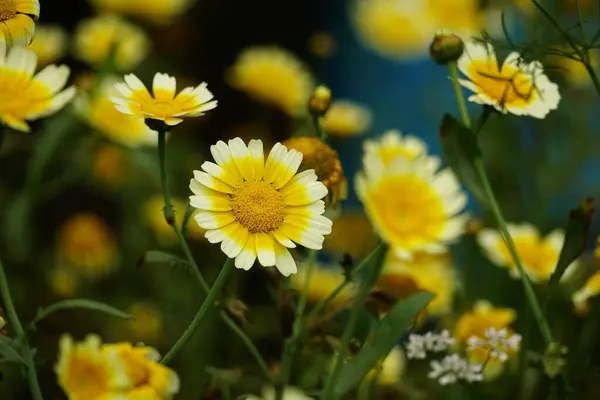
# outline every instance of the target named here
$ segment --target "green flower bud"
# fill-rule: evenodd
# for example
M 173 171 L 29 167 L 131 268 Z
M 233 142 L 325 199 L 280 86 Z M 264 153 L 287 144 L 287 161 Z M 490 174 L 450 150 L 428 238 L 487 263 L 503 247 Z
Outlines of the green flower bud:
M 464 49 L 464 44 L 461 38 L 454 34 L 443 31 L 439 31 L 435 36 L 430 46 L 430 55 L 434 62 L 440 65 L 445 65 L 451 62 L 458 60 L 462 54 Z

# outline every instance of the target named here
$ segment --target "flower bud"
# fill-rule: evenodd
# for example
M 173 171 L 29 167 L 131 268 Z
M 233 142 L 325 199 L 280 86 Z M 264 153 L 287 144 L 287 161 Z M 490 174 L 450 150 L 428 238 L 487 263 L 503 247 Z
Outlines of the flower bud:
M 443 31 L 439 31 L 435 36 L 430 46 L 430 55 L 434 62 L 440 65 L 445 65 L 451 62 L 458 60 L 462 54 L 464 49 L 464 44 L 461 38 L 454 34 Z
M 315 116 L 324 116 L 330 108 L 332 100 L 332 96 L 331 91 L 327 86 L 323 85 L 318 85 L 315 89 L 310 99 L 309 98 L 308 108 L 310 113 Z

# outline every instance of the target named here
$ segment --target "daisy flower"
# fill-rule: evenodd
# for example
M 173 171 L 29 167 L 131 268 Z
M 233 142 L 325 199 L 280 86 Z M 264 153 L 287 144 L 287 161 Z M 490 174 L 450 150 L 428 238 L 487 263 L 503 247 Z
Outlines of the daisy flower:
M 74 47 L 76 57 L 96 68 L 100 68 L 114 50 L 112 62 L 117 70 L 126 72 L 132 70 L 141 63 L 151 50 L 151 41 L 143 29 L 118 16 L 106 14 L 84 20 L 76 27 Z
M 428 149 L 426 143 L 418 137 L 411 135 L 404 135 L 398 130 L 392 129 L 384 132 L 380 138 L 365 140 L 363 145 L 365 157 L 377 159 L 386 167 L 390 165 L 397 157 L 403 157 L 409 160 L 415 160 L 416 158 L 428 156 Z M 430 156 L 429 161 L 433 170 L 438 169 L 441 163 L 439 157 Z
M 524 115 L 542 119 L 552 110 L 557 109 L 560 98 L 557 84 L 551 82 L 544 73 L 543 66 L 539 61 L 525 62 L 517 52 L 511 52 L 499 67 L 492 44 L 475 41 L 466 41 L 463 54 L 457 62 L 459 70 L 469 79 L 459 79 L 460 84 L 475 93 L 469 97 L 469 101 L 490 106 L 503 113 L 511 113 L 517 115 Z
M 207 88 L 207 84 L 203 83 L 195 87 L 186 87 L 176 95 L 176 81 L 174 77 L 161 73 L 156 73 L 153 80 L 152 95 L 147 89 L 139 78 L 133 74 L 129 74 L 124 77 L 125 83 L 117 83 L 115 87 L 121 96 L 115 96 L 111 98 L 117 109 L 123 113 L 139 118 L 162 121 L 169 126 L 173 126 L 182 122 L 184 117 L 195 117 L 203 115 L 207 111 L 216 108 L 217 102 L 212 94 Z
M 459 214 L 467 204 L 467 196 L 461 189 L 455 176 L 449 168 L 439 171 L 432 170 L 428 158 L 421 158 L 411 161 L 399 156 L 390 165 L 385 166 L 377 159 L 367 156 L 364 160 L 364 171 L 357 174 L 355 181 L 356 190 L 375 229 L 383 240 L 389 243 L 399 257 L 412 258 L 412 254 L 417 251 L 425 251 L 439 253 L 445 251 L 445 246 L 456 240 L 463 232 L 467 216 Z
M 277 47 L 267 46 L 249 48 L 243 51 L 228 72 L 226 77 L 229 84 L 233 87 L 244 92 L 254 99 L 279 108 L 291 116 L 306 111 L 308 101 L 314 88 L 313 79 L 307 67 L 294 55 L 288 51 Z
M 251 268 L 257 258 L 262 266 L 275 266 L 285 277 L 297 272 L 296 263 L 287 249 L 296 247 L 294 241 L 305 247 L 317 250 L 321 249 L 325 235 L 331 232 L 332 221 L 321 215 L 326 209 L 321 199 L 327 195 L 327 189 L 318 179 L 314 170 L 307 170 L 297 174 L 303 155 L 295 150 L 289 150 L 279 143 L 275 143 L 265 163 L 262 140 L 251 140 L 247 146 L 239 137 L 226 142 L 220 141 L 210 148 L 216 163 L 206 162 L 201 166 L 203 171 L 194 171 L 194 176 L 189 185 L 194 195 L 190 196 L 190 204 L 200 210 L 194 217 L 201 228 L 208 229 L 205 236 L 212 243 L 221 243 L 221 249 L 229 258 L 235 258 L 235 267 L 247 270 Z
M 517 224 L 508 223 L 507 227 L 515 245 L 518 255 L 529 278 L 534 282 L 548 282 L 557 264 L 564 241 L 564 231 L 557 229 L 543 237 L 535 226 L 527 223 Z M 512 278 L 519 279 L 519 271 L 513 261 L 512 257 L 499 232 L 494 229 L 482 229 L 477 236 L 477 241 L 488 258 L 496 265 L 507 268 Z M 575 262 L 565 272 L 562 279 L 567 279 L 574 272 Z
M 39 0 L 11 0 L 0 2 L 0 40 L 4 42 L 10 46 L 14 45 L 25 46 L 29 44 L 34 36 L 35 28 L 35 22 L 38 18 L 40 13 L 40 7 Z
M 33 120 L 48 116 L 63 108 L 65 104 L 71 100 L 75 94 L 75 88 L 71 87 L 59 92 L 65 85 L 70 73 L 69 67 L 63 66 L 49 65 L 35 75 L 36 63 L 37 58 L 34 52 L 20 46 L 15 46 L 6 53 L 6 43 L 0 40 L 0 121 L 14 129 L 25 132 L 31 130 L 25 120 Z

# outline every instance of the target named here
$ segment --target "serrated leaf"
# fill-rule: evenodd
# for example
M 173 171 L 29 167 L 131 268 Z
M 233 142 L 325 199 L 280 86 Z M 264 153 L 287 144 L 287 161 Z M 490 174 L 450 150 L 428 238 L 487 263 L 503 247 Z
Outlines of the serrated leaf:
M 344 366 L 338 378 L 334 388 L 335 397 L 339 398 L 359 384 L 366 374 L 373 369 L 377 362 L 389 353 L 397 343 L 401 335 L 409 329 L 419 312 L 433 299 L 434 295 L 428 292 L 420 292 L 404 300 L 398 302 L 378 323 L 368 341 L 353 359 Z
M 188 261 L 181 258 L 173 254 L 160 251 L 147 251 L 139 262 L 139 265 L 148 265 L 159 264 L 181 269 L 191 274 L 193 273 L 192 267 Z
M 549 304 L 557 286 L 569 265 L 571 265 L 583 252 L 588 241 L 593 218 L 595 210 L 595 201 L 591 198 L 586 198 L 574 209 L 571 210 L 565 233 L 565 238 L 556 267 L 549 280 L 549 289 L 545 307 L 546 309 Z
M 33 329 L 37 323 L 57 311 L 69 309 L 86 309 L 96 311 L 119 318 L 131 320 L 134 319 L 132 316 L 114 307 L 101 302 L 89 299 L 67 299 L 55 303 L 47 307 L 39 309 L 34 319 L 30 324 L 30 328 Z
M 5 362 L 9 362 L 25 364 L 26 363 L 20 354 L 15 348 L 12 340 L 6 336 L 0 334 L 0 354 L 4 357 L 0 361 Z
M 448 164 L 459 179 L 476 198 L 479 204 L 483 205 L 487 204 L 487 200 L 479 178 L 475 169 L 475 162 L 481 159 L 481 154 L 475 134 L 469 128 L 462 124 L 449 114 L 444 114 L 440 128 L 440 138 L 441 148 Z

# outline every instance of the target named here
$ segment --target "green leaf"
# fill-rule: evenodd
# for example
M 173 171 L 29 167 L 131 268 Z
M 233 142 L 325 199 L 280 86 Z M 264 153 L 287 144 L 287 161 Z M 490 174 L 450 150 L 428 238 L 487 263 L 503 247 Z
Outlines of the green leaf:
M 158 264 L 181 269 L 191 274 L 193 273 L 193 268 L 188 261 L 181 258 L 175 255 L 168 253 L 160 251 L 147 251 L 142 258 L 138 263 L 139 266 L 144 265 L 151 265 Z
M 375 328 L 369 340 L 352 360 L 344 366 L 338 378 L 334 389 L 335 397 L 338 398 L 345 394 L 360 383 L 363 378 L 377 363 L 381 359 L 387 355 L 397 343 L 401 335 L 409 329 L 418 313 L 433 299 L 434 295 L 428 292 L 421 292 L 397 303 L 384 318 L 382 318 Z
M 98 301 L 87 299 L 69 299 L 67 300 L 59 301 L 47 307 L 39 309 L 34 319 L 30 324 L 30 329 L 34 329 L 36 324 L 43 319 L 58 311 L 68 309 L 85 309 L 97 311 L 109 315 L 119 318 L 131 320 L 134 319 L 132 316 L 114 307 Z
M 440 128 L 440 141 L 442 151 L 450 167 L 461 181 L 476 198 L 479 204 L 483 205 L 487 204 L 487 200 L 479 178 L 475 170 L 474 165 L 475 161 L 481 159 L 481 154 L 476 137 L 472 130 L 462 124 L 449 114 L 444 114 Z
M 0 335 L 0 353 L 3 357 L 0 362 L 9 362 L 25 364 L 27 363 L 25 361 L 15 347 L 14 341 L 4 335 Z
M 556 267 L 550 278 L 548 296 L 546 300 L 545 310 L 549 304 L 557 286 L 569 265 L 579 257 L 583 252 L 589 237 L 592 222 L 595 210 L 595 202 L 593 198 L 586 198 L 574 209 L 571 210 L 565 234 L 565 238 Z

